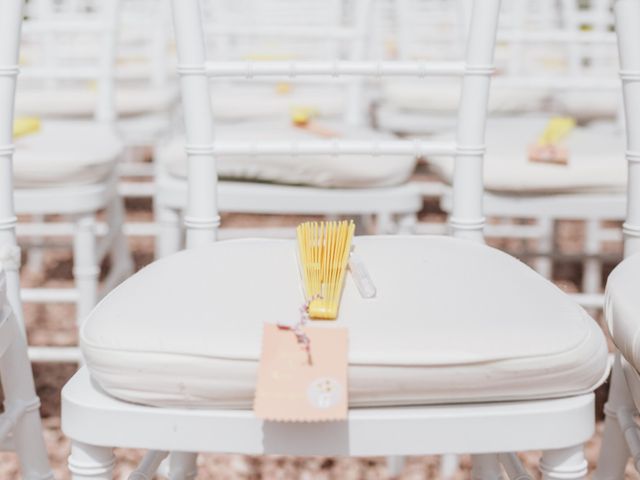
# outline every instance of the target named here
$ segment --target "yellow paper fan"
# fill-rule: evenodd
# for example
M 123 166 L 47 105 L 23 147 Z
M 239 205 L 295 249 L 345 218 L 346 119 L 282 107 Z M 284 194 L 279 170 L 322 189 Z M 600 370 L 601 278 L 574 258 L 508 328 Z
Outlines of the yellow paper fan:
M 19 117 L 14 120 L 13 127 L 13 136 L 16 138 L 38 132 L 40 130 L 41 124 L 40 119 L 36 117 Z
M 310 300 L 309 309 L 310 318 L 321 319 L 336 319 L 347 267 L 355 225 L 352 221 L 333 221 L 331 222 L 307 222 L 300 224 L 297 228 L 297 236 L 299 255 L 306 296 Z

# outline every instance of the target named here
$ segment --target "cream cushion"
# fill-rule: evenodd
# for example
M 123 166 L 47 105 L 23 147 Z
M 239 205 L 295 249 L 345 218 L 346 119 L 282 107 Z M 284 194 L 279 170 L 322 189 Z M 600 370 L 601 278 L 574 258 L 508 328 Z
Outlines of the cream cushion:
M 605 319 L 611 336 L 615 344 L 625 358 L 636 370 L 640 370 L 640 297 L 638 293 L 638 285 L 640 285 L 640 254 L 635 254 L 621 262 L 611 273 L 608 278 L 605 296 Z
M 49 117 L 92 117 L 96 108 L 97 93 L 95 89 L 75 87 L 77 88 L 59 88 L 55 90 L 40 88 L 35 88 L 19 90 L 16 96 L 16 114 L 25 115 Z M 176 85 L 155 88 L 150 86 L 126 86 L 118 85 L 115 90 L 116 108 L 119 116 L 131 116 L 154 112 L 163 112 L 169 109 L 178 99 L 178 90 Z
M 607 372 L 607 347 L 602 331 L 590 317 L 555 286 L 513 257 L 481 244 L 444 237 L 413 236 L 357 237 L 354 248 L 365 264 L 379 292 L 374 299 L 362 299 L 348 274 L 337 324 L 349 327 L 349 400 L 351 406 L 405 405 L 560 397 L 590 392 L 602 382 Z M 155 262 L 129 278 L 103 299 L 88 317 L 80 332 L 81 348 L 93 378 L 108 393 L 120 399 L 148 405 L 166 406 L 250 408 L 253 399 L 263 322 L 288 323 L 296 321 L 303 301 L 294 240 L 238 240 L 215 243 L 201 248 L 180 252 Z M 329 327 L 334 323 L 315 322 Z
M 565 91 L 558 93 L 554 96 L 553 102 L 554 110 L 574 117 L 582 121 L 587 121 L 606 118 L 612 119 L 616 116 L 621 105 L 620 91 L 602 91 L 576 90 L 574 91 Z
M 380 187 L 400 184 L 406 181 L 414 171 L 416 160 L 413 156 L 392 155 L 343 155 L 339 156 L 329 155 L 272 155 L 259 157 L 248 155 L 244 156 L 221 156 L 217 158 L 218 173 L 223 178 L 326 187 L 355 188 L 362 187 Z M 289 122 L 251 122 L 247 123 L 219 125 L 215 130 L 218 140 L 239 140 L 252 141 L 289 140 L 293 141 L 322 140 L 318 135 L 294 126 Z M 186 177 L 187 167 L 184 138 L 178 137 L 160 149 L 158 159 L 165 164 L 170 174 L 181 178 Z M 319 127 L 341 134 L 338 139 L 358 139 L 389 140 L 395 138 L 390 135 L 363 128 L 347 127 L 338 123 L 324 121 L 317 123 Z
M 486 150 L 484 168 L 484 182 L 486 190 L 509 193 L 601 192 L 622 192 L 626 186 L 626 166 L 624 154 L 624 135 L 613 125 L 604 125 L 587 128 L 583 127 L 576 127 L 562 143 L 568 148 L 569 156 L 568 166 L 533 162 L 528 161 L 528 149 L 531 144 L 535 143 L 545 128 L 549 118 L 490 118 L 486 131 Z M 429 157 L 428 162 L 439 175 L 448 183 L 452 182 L 454 162 L 451 157 Z M 452 139 L 452 134 L 436 137 L 440 139 Z
M 213 116 L 220 121 L 240 121 L 272 118 L 287 119 L 294 108 L 309 108 L 319 117 L 336 117 L 344 112 L 345 98 L 345 89 L 308 85 L 286 85 L 284 93 L 278 93 L 277 86 L 272 84 L 260 85 L 243 85 L 236 82 L 234 85 L 222 84 L 212 84 L 211 91 Z
M 395 80 L 382 83 L 381 104 L 409 112 L 414 112 L 449 113 L 457 111 L 461 91 L 460 83 L 456 81 L 440 82 Z M 516 113 L 530 111 L 539 111 L 550 96 L 550 90 L 544 89 L 529 89 L 525 91 L 515 87 L 497 86 L 492 88 L 489 103 L 489 111 L 495 113 Z
M 15 139 L 16 148 L 14 156 L 14 181 L 16 187 L 40 187 L 84 185 L 99 182 L 109 176 L 123 150 L 123 144 L 110 126 L 92 121 L 42 121 L 40 131 Z

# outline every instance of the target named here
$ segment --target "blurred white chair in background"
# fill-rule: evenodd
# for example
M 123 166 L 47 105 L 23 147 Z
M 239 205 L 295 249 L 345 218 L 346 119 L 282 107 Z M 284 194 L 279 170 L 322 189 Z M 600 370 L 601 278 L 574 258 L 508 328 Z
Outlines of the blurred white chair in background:
M 550 91 L 546 88 L 530 88 L 525 96 L 521 90 L 502 83 L 503 78 L 530 72 L 550 53 L 534 46 L 513 42 L 513 33 L 549 31 L 558 24 L 558 14 L 554 1 L 528 2 L 524 0 L 515 0 L 504 5 L 501 15 L 496 48 L 496 72 L 489 108 L 490 115 L 512 115 L 541 110 L 549 99 Z M 438 0 L 394 0 L 392 12 L 395 37 L 392 57 L 407 61 L 459 58 L 463 57 L 470 7 L 470 0 L 454 0 L 445 2 Z M 455 114 L 460 95 L 460 83 L 454 78 L 432 79 L 425 85 L 425 80 L 385 78 L 379 83 L 378 105 L 375 111 L 376 123 L 379 129 L 405 134 L 427 134 L 450 129 L 455 123 Z M 381 1 L 379 8 L 388 8 L 387 3 Z
M 594 432 L 594 389 L 607 374 L 607 348 L 600 328 L 561 291 L 517 260 L 482 244 L 482 178 L 483 136 L 499 1 L 478 0 L 473 11 L 466 62 L 423 63 L 297 62 L 206 62 L 199 0 L 173 1 L 189 160 L 188 205 L 185 217 L 188 250 L 161 259 L 126 280 L 95 308 L 80 332 L 87 365 L 71 379 L 62 392 L 62 430 L 73 440 L 70 464 L 74 479 L 110 479 L 113 467 L 112 445 L 151 449 L 133 478 L 149 478 L 167 451 L 175 452 L 172 475 L 176 478 L 196 477 L 196 452 L 203 451 L 300 455 L 401 455 L 473 452 L 473 478 L 499 478 L 500 462 L 511 478 L 529 478 L 514 454 L 500 453 L 532 449 L 544 449 L 541 467 L 545 479 L 584 479 L 588 470 L 581 446 Z M 297 313 L 300 297 L 293 240 L 255 240 L 215 242 L 219 221 L 217 205 L 215 151 L 275 150 L 305 154 L 321 151 L 360 152 L 366 146 L 369 152 L 393 153 L 418 146 L 423 153 L 445 150 L 457 153 L 454 213 L 449 220 L 456 238 L 416 236 L 360 237 L 354 241 L 380 293 L 374 300 L 363 300 L 348 277 L 338 322 L 350 326 L 350 408 L 348 421 L 319 424 L 262 422 L 251 410 L 263 320 L 279 322 Z M 455 71 L 464 78 L 458 133 L 455 143 L 335 141 L 242 143 L 215 142 L 208 75 L 245 72 L 251 64 L 254 75 L 290 72 L 332 75 L 336 72 L 439 74 Z
M 262 1 L 246 1 L 240 2 L 212 1 L 206 18 L 219 16 L 223 19 L 208 25 L 216 61 L 249 61 L 251 66 L 244 72 L 225 72 L 223 68 L 212 79 L 212 103 L 218 139 L 233 142 L 256 142 L 286 137 L 301 142 L 312 140 L 375 139 L 381 145 L 394 139 L 392 135 L 376 132 L 367 126 L 364 80 L 358 77 L 339 75 L 341 62 L 345 60 L 363 60 L 371 13 L 370 2 Z M 408 148 L 394 155 L 383 152 L 370 154 L 365 148 L 346 156 L 336 149 L 305 156 L 283 149 L 240 151 L 233 147 L 226 151 L 216 152 L 218 173 L 222 180 L 219 186 L 219 207 L 222 212 L 281 214 L 377 217 L 376 231 L 384 233 L 397 230 L 410 231 L 422 204 L 418 191 L 406 182 L 414 171 L 418 149 Z M 180 136 L 160 150 L 156 210 L 160 232 L 157 242 L 158 257 L 177 251 L 182 245 L 181 213 L 187 202 L 187 161 L 183 150 L 184 138 Z M 336 64 L 336 79 L 300 78 L 294 70 L 261 77 L 250 70 L 263 71 L 269 68 L 269 58 L 296 60 L 331 59 Z M 300 110 L 311 117 L 294 126 L 291 110 Z
M 594 480 L 611 480 L 624 478 L 627 464 L 630 456 L 634 468 L 640 472 L 640 431 L 636 422 L 640 400 L 640 359 L 638 353 L 638 333 L 640 329 L 640 303 L 638 293 L 640 282 L 640 0 L 616 0 L 614 4 L 620 61 L 620 72 L 624 100 L 627 140 L 625 154 L 628 165 L 627 215 L 623 226 L 625 259 L 613 270 L 607 281 L 605 303 L 605 317 L 611 337 L 619 351 L 613 369 L 608 401 L 605 407 L 605 427 L 600 454 Z
M 166 137 L 174 127 L 178 97 L 178 86 L 171 74 L 174 69 L 171 51 L 168 4 L 154 0 L 121 0 L 117 21 L 118 27 L 113 35 L 115 39 L 114 61 L 113 100 L 116 116 L 113 120 L 115 130 L 126 147 L 124 161 L 119 166 L 119 174 L 128 178 L 119 182 L 119 192 L 128 197 L 151 197 L 153 193 L 153 164 L 142 161 L 148 158 L 159 140 Z M 51 80 L 29 84 L 18 94 L 16 108 L 18 115 L 60 119 L 94 119 L 97 104 L 104 93 L 104 88 L 98 88 L 98 83 L 94 77 L 91 81 L 57 82 Z M 32 46 L 27 41 L 22 55 L 23 63 L 36 62 L 40 66 L 46 64 L 55 65 L 74 56 L 76 61 L 87 64 L 89 58 L 101 55 L 101 44 L 97 35 L 85 35 L 80 38 L 82 46 L 64 40 L 61 45 L 44 47 L 39 38 Z M 54 4 L 47 0 L 32 0 L 27 5 L 28 17 L 43 21 L 65 10 L 74 11 L 79 21 L 85 16 L 89 23 L 95 22 L 95 15 L 89 3 L 84 2 L 85 8 L 77 8 L 84 3 L 64 0 Z M 56 32 L 40 33 L 40 37 L 56 42 Z
M 21 67 L 24 77 L 17 94 L 17 99 L 46 94 L 46 98 L 64 97 L 67 91 L 75 92 L 79 84 L 85 88 L 91 83 L 96 89 L 93 119 L 57 118 L 50 116 L 34 119 L 40 124 L 35 130 L 17 138 L 13 172 L 15 206 L 18 214 L 32 216 L 35 221 L 20 223 L 18 234 L 36 238 L 38 248 L 46 247 L 41 238 L 73 236 L 73 272 L 75 284 L 72 289 L 22 289 L 23 300 L 30 302 L 75 302 L 78 323 L 85 317 L 98 300 L 98 281 L 101 260 L 111 254 L 112 268 L 103 288 L 108 291 L 133 269 L 126 241 L 121 229 L 124 211 L 117 190 L 116 167 L 124 147 L 115 129 L 115 114 L 113 101 L 114 55 L 119 1 L 115 0 L 101 2 L 99 7 L 81 2 L 55 4 L 50 2 L 40 2 L 39 8 L 29 11 L 23 27 L 23 41 L 25 52 L 21 57 Z M 79 358 L 77 349 L 60 349 L 43 347 L 32 351 L 33 357 L 42 360 L 70 360 Z M 100 240 L 96 228 L 96 214 L 106 209 L 106 231 Z M 71 219 L 72 223 L 43 221 L 48 214 Z
M 501 219 L 529 219 L 535 222 L 529 225 L 505 224 L 495 227 L 504 237 L 534 239 L 539 244 L 527 253 L 535 257 L 534 263 L 539 272 L 550 279 L 553 258 L 557 255 L 555 248 L 555 220 L 585 220 L 585 239 L 582 253 L 583 263 L 582 293 L 575 298 L 586 307 L 602 308 L 601 282 L 602 268 L 600 254 L 603 241 L 611 239 L 611 231 L 603 230 L 601 223 L 605 220 L 622 220 L 624 216 L 626 171 L 622 156 L 624 127 L 615 119 L 620 103 L 615 73 L 617 67 L 614 35 L 611 31 L 612 19 L 608 2 L 596 2 L 588 9 L 578 9 L 575 0 L 563 0 L 560 29 L 543 32 L 502 32 L 514 46 L 521 44 L 545 47 L 549 53 L 547 71 L 527 71 L 525 75 L 514 74 L 496 79 L 524 96 L 533 88 L 544 88 L 551 94 L 547 110 L 514 117 L 496 115 L 487 123 L 487 138 L 488 152 L 485 165 L 485 211 L 488 216 Z M 558 115 L 571 117 L 578 123 L 561 143 L 569 151 L 566 165 L 535 162 L 530 160 L 529 149 L 542 135 L 551 118 Z M 450 184 L 453 178 L 453 162 L 452 158 L 432 157 L 427 159 L 433 170 L 445 183 Z M 451 211 L 451 198 L 445 189 L 441 204 L 445 211 Z M 444 140 L 454 134 L 435 136 Z
M 20 33 L 23 11 L 23 0 L 9 0 L 0 3 L 0 376 L 4 400 L 3 412 L 0 416 L 0 450 L 14 450 L 18 455 L 22 478 L 26 480 L 53 480 L 53 475 L 50 469 L 43 436 L 39 410 L 40 402 L 36 394 L 28 355 L 24 330 L 12 312 L 20 310 L 18 270 L 20 262 L 20 255 L 15 236 L 16 217 L 13 210 L 12 187 L 13 123 L 14 97 L 18 72 L 18 58 Z

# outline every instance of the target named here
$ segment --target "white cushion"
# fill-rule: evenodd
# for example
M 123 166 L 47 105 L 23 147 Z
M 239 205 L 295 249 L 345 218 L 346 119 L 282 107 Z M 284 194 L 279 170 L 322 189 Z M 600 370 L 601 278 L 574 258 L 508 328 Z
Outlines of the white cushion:
M 402 80 L 393 80 L 382 83 L 382 104 L 392 106 L 398 109 L 410 112 L 422 112 L 427 111 L 432 113 L 443 112 L 453 112 L 457 110 L 461 91 L 460 83 L 455 81 L 441 82 L 433 82 Z M 546 89 L 529 89 L 525 91 L 514 87 L 498 86 L 492 88 L 489 100 L 489 111 L 495 113 L 515 113 L 540 110 L 550 95 L 550 91 Z
M 309 85 L 290 85 L 288 91 L 279 94 L 276 86 L 272 84 L 260 85 L 244 85 L 236 83 L 233 85 L 212 83 L 211 91 L 212 99 L 212 109 L 215 119 L 223 121 L 239 121 L 272 118 L 286 119 L 290 116 L 292 109 L 297 107 L 310 108 L 320 117 L 336 117 L 344 112 L 345 104 L 345 87 L 338 88 L 324 87 Z
M 49 89 L 28 89 L 18 90 L 16 97 L 16 111 L 18 115 L 71 117 L 91 117 L 96 109 L 97 95 L 96 89 L 76 87 L 71 89 L 59 88 L 54 91 Z M 116 90 L 116 110 L 120 116 L 130 116 L 153 112 L 163 112 L 170 108 L 178 99 L 178 88 L 172 85 L 162 88 L 128 86 L 117 85 Z
M 625 358 L 636 370 L 640 370 L 640 297 L 638 293 L 638 286 L 640 282 L 640 253 L 623 260 L 611 273 L 608 278 L 605 296 L 605 319 L 612 338 L 615 344 Z
M 621 192 L 626 188 L 626 166 L 624 154 L 624 136 L 614 125 L 604 125 L 590 128 L 576 127 L 562 143 L 568 148 L 569 156 L 568 165 L 561 165 L 532 162 L 528 161 L 528 148 L 538 140 L 548 122 L 548 118 L 491 118 L 487 123 L 484 174 L 485 188 L 494 192 L 517 193 L 598 192 Z M 454 161 L 449 157 L 429 157 L 428 162 L 439 175 L 448 183 L 452 182 Z M 451 139 L 453 134 L 439 136 L 438 139 Z
M 481 244 L 445 237 L 397 236 L 356 238 L 355 249 L 364 262 L 378 290 L 376 299 L 362 299 L 348 274 L 337 323 L 349 328 L 349 396 L 351 406 L 402 405 L 559 397 L 590 392 L 602 382 L 607 369 L 607 348 L 604 335 L 595 322 L 559 289 L 513 257 Z M 303 300 L 294 240 L 246 240 L 221 242 L 171 255 L 146 267 L 111 292 L 88 317 L 80 333 L 81 347 L 93 378 L 111 395 L 126 400 L 150 405 L 175 406 L 249 408 L 253 399 L 263 322 L 284 323 L 296 321 Z
M 217 158 L 217 166 L 219 175 L 224 178 L 272 182 L 284 184 L 296 184 L 327 187 L 357 188 L 390 186 L 405 182 L 413 172 L 417 161 L 413 156 L 385 155 L 376 156 L 370 155 L 301 155 L 293 156 L 283 155 L 255 156 L 221 156 Z M 219 125 L 215 130 L 218 140 L 243 140 L 250 141 L 283 140 L 299 141 L 324 139 L 306 130 L 296 127 L 287 122 L 253 122 L 246 123 Z M 178 137 L 159 150 L 158 158 L 165 163 L 170 174 L 180 177 L 186 177 L 187 167 L 184 138 Z M 347 127 L 334 122 L 321 121 L 317 124 L 325 129 L 340 133 L 342 139 L 364 139 L 387 140 L 395 138 L 389 135 L 364 128 Z
M 619 91 L 602 91 L 576 90 L 574 91 L 564 91 L 555 95 L 553 101 L 554 110 L 574 117 L 582 121 L 588 121 L 596 119 L 609 118 L 614 118 L 617 114 L 622 100 Z
M 14 179 L 16 187 L 40 187 L 81 185 L 99 182 L 109 176 L 115 166 L 117 159 L 123 150 L 123 144 L 110 126 L 91 121 L 43 121 L 39 132 L 17 138 L 15 142 L 16 148 L 14 156 Z

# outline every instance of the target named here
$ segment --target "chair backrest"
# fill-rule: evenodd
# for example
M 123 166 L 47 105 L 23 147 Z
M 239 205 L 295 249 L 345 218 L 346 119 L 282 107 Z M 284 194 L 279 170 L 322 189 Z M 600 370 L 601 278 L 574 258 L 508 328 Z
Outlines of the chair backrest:
M 628 163 L 627 209 L 626 221 L 623 225 L 625 257 L 640 252 L 640 0 L 617 0 L 614 7 L 620 60 L 620 75 L 622 82 L 627 137 L 626 156 Z
M 16 85 L 16 79 L 19 71 L 18 62 L 21 23 L 23 6 L 23 0 L 7 0 L 0 3 L 0 267 L 5 270 L 7 279 L 7 294 L 14 311 L 19 318 L 20 324 L 24 326 L 21 315 L 22 311 L 19 294 L 19 279 L 20 251 L 17 245 L 15 230 L 17 219 L 14 212 L 13 189 L 12 159 L 14 148 L 12 143 L 13 131 L 13 116 Z
M 482 241 L 484 221 L 482 210 L 483 181 L 484 131 L 500 0 L 476 0 L 473 6 L 464 62 L 421 62 L 325 61 L 207 62 L 205 52 L 205 39 L 199 0 L 173 0 L 174 27 L 177 41 L 178 63 L 185 120 L 188 162 L 188 202 L 184 220 L 187 228 L 187 247 L 194 247 L 214 240 L 220 221 L 216 200 L 217 181 L 215 159 L 217 154 L 363 154 L 381 155 L 388 154 L 410 154 L 421 155 L 438 154 L 455 156 L 453 208 L 449 221 L 454 235 Z M 312 76 L 318 75 L 339 76 L 361 75 L 367 76 L 402 75 L 425 77 L 433 75 L 462 77 L 462 92 L 458 113 L 456 140 L 451 142 L 435 142 L 412 140 L 397 140 L 381 142 L 327 140 L 304 142 L 279 141 L 275 142 L 214 142 L 214 128 L 209 96 L 209 77 Z
M 202 3 L 202 15 L 206 40 L 205 45 L 211 58 L 224 61 L 261 60 L 275 59 L 296 61 L 325 60 L 361 60 L 365 56 L 371 15 L 371 0 L 361 1 L 326 0 L 322 2 L 311 0 L 208 0 Z M 365 118 L 363 79 L 357 77 L 334 79 L 324 77 L 312 79 L 283 78 L 279 79 L 257 77 L 250 82 L 278 82 L 287 81 L 319 84 L 333 90 L 336 95 L 344 95 L 344 120 L 351 124 L 362 124 Z
M 136 85 L 148 85 L 152 87 L 165 87 L 171 78 L 169 67 L 171 60 L 171 33 L 168 3 L 155 0 L 122 0 L 120 9 L 117 47 L 116 70 L 115 76 L 118 82 L 130 82 Z
M 65 0 L 57 2 L 46 0 L 31 0 L 27 5 L 22 37 L 21 70 L 22 74 L 21 89 L 26 89 L 25 96 L 32 88 L 48 90 L 54 96 L 59 89 L 78 87 L 93 88 L 97 91 L 94 116 L 99 121 L 111 121 L 115 120 L 114 79 L 119 0 L 107 0 L 98 2 L 89 0 Z

